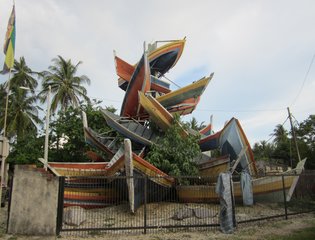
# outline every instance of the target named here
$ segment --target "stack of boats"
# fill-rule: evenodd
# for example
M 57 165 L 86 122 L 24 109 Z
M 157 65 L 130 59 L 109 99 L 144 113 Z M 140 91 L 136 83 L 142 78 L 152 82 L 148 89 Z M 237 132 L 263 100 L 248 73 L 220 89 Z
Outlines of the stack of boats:
M 153 185 L 151 189 L 155 189 L 150 199 L 162 199 L 159 189 L 170 191 L 174 188 L 175 183 L 174 179 L 144 160 L 145 149 L 157 141 L 157 137 L 163 137 L 163 133 L 171 126 L 175 114 L 182 115 L 189 114 L 195 110 L 203 93 L 213 77 L 213 73 L 177 90 L 171 90 L 169 81 L 165 80 L 164 75 L 175 66 L 182 54 L 186 39 L 170 41 L 159 47 L 155 44 L 150 45 L 148 51 L 145 49 L 139 61 L 133 66 L 114 54 L 114 58 L 118 77 L 118 85 L 125 93 L 119 116 L 105 109 L 101 110 L 107 125 L 127 139 L 123 144 L 118 137 L 99 134 L 89 127 L 84 113 L 83 112 L 84 132 L 86 142 L 108 155 L 111 160 L 107 162 L 83 163 L 53 163 L 49 164 L 56 174 L 69 177 L 66 181 L 65 198 L 66 205 L 77 205 L 85 207 L 101 207 L 112 203 L 120 194 L 117 190 L 126 192 L 126 198 L 129 202 L 131 211 L 134 212 L 144 201 L 144 176 L 148 176 L 149 184 Z M 182 137 L 192 134 L 200 136 L 199 145 L 202 152 L 219 149 L 223 157 L 211 158 L 209 154 L 203 153 L 195 160 L 199 167 L 201 176 L 209 176 L 214 179 L 222 172 L 228 171 L 233 166 L 233 162 L 238 159 L 235 168 L 238 172 L 246 171 L 253 177 L 257 176 L 257 171 L 252 151 L 245 134 L 238 120 L 233 118 L 219 131 L 214 133 L 211 128 L 211 124 L 198 132 L 192 129 L 182 129 Z M 178 197 L 185 202 L 199 202 L 204 200 L 201 195 L 208 200 L 217 200 L 217 196 L 199 193 L 210 190 L 199 186 L 176 186 Z M 74 176 L 84 176 L 113 177 L 119 175 L 127 176 L 120 185 L 125 186 L 118 189 L 110 180 L 106 186 L 101 186 L 96 178 L 86 184 L 81 178 L 70 178 Z M 154 131 L 149 126 L 149 122 L 154 122 L 160 131 Z M 206 186 L 214 188 L 215 182 L 209 182 Z M 260 187 L 261 191 L 253 191 L 258 194 L 264 194 L 264 190 Z M 289 189 L 293 185 L 289 181 L 285 186 Z M 272 183 L 263 182 L 272 186 Z

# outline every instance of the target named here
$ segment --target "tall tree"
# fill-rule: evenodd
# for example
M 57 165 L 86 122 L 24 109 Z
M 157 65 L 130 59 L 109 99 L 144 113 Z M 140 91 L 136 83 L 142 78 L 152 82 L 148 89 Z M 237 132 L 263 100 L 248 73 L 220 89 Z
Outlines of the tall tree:
M 21 57 L 19 61 L 14 60 L 14 67 L 12 71 L 13 74 L 11 79 L 9 81 L 10 90 L 8 106 L 7 124 L 6 128 L 9 136 L 16 136 L 18 141 L 30 133 L 36 133 L 37 129 L 37 124 L 42 123 L 38 116 L 38 112 L 39 108 L 36 104 L 37 98 L 34 94 L 38 83 L 34 76 L 39 76 L 39 73 L 32 71 L 27 65 L 24 57 Z M 1 99 L 5 99 L 7 93 L 5 87 L 9 84 L 5 84 L 0 87 L 0 93 Z M 3 111 L 1 113 L 0 123 L 2 127 L 4 123 L 4 113 L 5 103 L 1 104 Z M 30 92 L 27 90 L 19 88 L 24 87 L 28 88 Z
M 278 124 L 274 130 L 273 133 L 274 137 L 275 135 L 274 141 L 276 144 L 287 141 L 288 139 L 288 134 L 287 130 L 282 126 L 284 125 Z
M 204 122 L 198 123 L 197 119 L 195 117 L 191 117 L 193 118 L 188 122 L 187 123 L 188 127 L 189 127 L 197 131 L 199 131 L 205 127 L 206 125 L 205 126 Z
M 38 112 L 39 108 L 36 104 L 37 99 L 35 95 L 29 95 L 26 91 L 22 89 L 16 88 L 10 96 L 9 103 L 7 125 L 7 130 L 8 134 L 12 136 L 16 136 L 18 141 L 31 133 L 36 135 L 37 131 L 37 124 L 43 123 L 38 116 Z
M 20 57 L 20 61 L 15 60 L 14 65 L 13 71 L 13 76 L 10 81 L 10 89 L 20 88 L 21 87 L 25 87 L 29 89 L 34 95 L 35 91 L 35 90 L 38 85 L 38 83 L 34 76 L 40 76 L 40 73 L 34 71 L 30 69 L 27 65 L 24 57 Z
M 90 80 L 86 75 L 76 76 L 79 65 L 83 62 L 79 61 L 76 65 L 73 65 L 70 59 L 66 60 L 60 56 L 52 60 L 53 65 L 49 66 L 49 71 L 42 72 L 43 78 L 42 86 L 42 90 L 39 95 L 41 99 L 41 102 L 45 102 L 49 89 L 50 85 L 51 89 L 52 96 L 51 109 L 54 113 L 59 106 L 62 111 L 66 110 L 69 106 L 78 107 L 80 99 L 83 99 L 88 102 L 90 101 L 87 95 L 87 90 L 81 84 L 90 84 Z
M 315 115 L 310 115 L 308 118 L 301 123 L 300 124 L 296 132 L 297 134 L 299 148 L 300 154 L 302 159 L 306 157 L 307 157 L 306 166 L 307 169 L 315 169 Z

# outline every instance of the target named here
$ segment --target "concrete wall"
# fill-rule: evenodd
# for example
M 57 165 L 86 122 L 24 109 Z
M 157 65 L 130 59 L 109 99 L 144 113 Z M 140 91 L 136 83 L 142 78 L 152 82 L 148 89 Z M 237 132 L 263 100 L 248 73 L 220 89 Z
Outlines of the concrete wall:
M 9 220 L 8 232 L 12 234 L 41 235 L 55 235 L 56 227 L 58 193 L 59 179 L 45 172 L 42 172 L 32 166 L 22 165 L 16 165 L 15 167 L 12 192 L 11 206 Z

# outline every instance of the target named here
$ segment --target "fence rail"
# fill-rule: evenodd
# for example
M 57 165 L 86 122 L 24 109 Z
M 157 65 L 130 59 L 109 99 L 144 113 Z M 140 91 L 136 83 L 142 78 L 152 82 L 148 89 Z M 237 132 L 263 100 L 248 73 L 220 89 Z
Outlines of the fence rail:
M 165 230 L 163 231 L 188 230 L 192 228 L 200 230 L 211 230 L 218 229 L 220 225 L 219 217 L 220 211 L 219 197 L 215 191 L 216 179 L 209 177 L 180 177 L 172 178 L 173 186 L 163 185 L 168 180 L 164 177 L 150 177 L 139 175 L 131 177 L 122 176 L 112 177 L 60 177 L 59 197 L 57 227 L 57 234 L 62 233 L 66 234 L 83 233 L 95 234 L 96 232 L 113 233 L 139 232 L 144 233 Z M 297 175 L 267 176 L 259 186 L 255 188 L 255 180 L 253 180 L 253 192 L 254 206 L 243 206 L 241 193 L 239 189 L 239 179 L 233 179 L 234 196 L 235 200 L 234 209 L 237 224 L 241 224 L 275 218 L 283 218 L 287 219 L 290 215 L 313 211 L 315 210 L 315 172 L 301 174 L 295 190 L 289 202 L 285 200 L 288 196 L 291 180 Z M 131 181 L 134 184 L 132 188 L 128 185 Z M 131 210 L 132 206 L 136 207 L 133 214 Z

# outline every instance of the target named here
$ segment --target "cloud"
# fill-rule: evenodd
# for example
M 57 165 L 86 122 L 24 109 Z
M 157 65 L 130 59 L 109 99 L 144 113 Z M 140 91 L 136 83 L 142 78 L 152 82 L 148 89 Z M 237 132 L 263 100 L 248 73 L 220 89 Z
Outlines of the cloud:
M 313 67 L 297 100 L 292 104 L 302 84 L 312 56 L 315 52 L 314 12 L 315 2 L 306 0 L 296 1 L 225 1 L 201 0 L 197 2 L 188 0 L 160 1 L 106 1 L 96 0 L 91 2 L 80 0 L 60 1 L 45 0 L 39 1 L 16 1 L 17 28 L 16 57 L 24 56 L 29 66 L 36 71 L 45 70 L 51 63 L 51 59 L 59 55 L 74 62 L 83 61 L 79 68 L 79 74 L 84 74 L 90 77 L 91 85 L 87 87 L 89 96 L 103 100 L 103 104 L 120 108 L 124 92 L 117 86 L 113 54 L 114 48 L 120 57 L 131 63 L 137 63 L 143 51 L 143 41 L 150 42 L 157 40 L 180 39 L 187 36 L 187 42 L 182 56 L 178 63 L 166 76 L 180 85 L 184 85 L 215 72 L 213 79 L 204 93 L 196 110 L 192 115 L 200 121 L 208 122 L 210 114 L 215 114 L 214 120 L 217 130 L 233 116 L 239 118 L 251 142 L 266 138 L 275 126 L 285 119 L 287 106 L 292 107 L 292 111 L 300 121 L 315 111 L 313 94 L 315 71 Z M 0 40 L 3 39 L 12 5 L 11 1 L 1 1 L 0 16 Z M 6 80 L 8 76 L 0 76 L 1 83 Z M 0 64 L 5 56 L 0 54 Z

